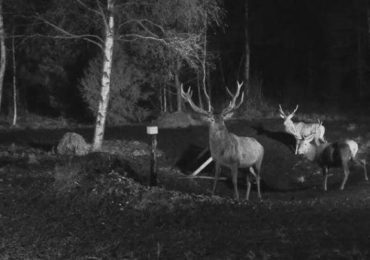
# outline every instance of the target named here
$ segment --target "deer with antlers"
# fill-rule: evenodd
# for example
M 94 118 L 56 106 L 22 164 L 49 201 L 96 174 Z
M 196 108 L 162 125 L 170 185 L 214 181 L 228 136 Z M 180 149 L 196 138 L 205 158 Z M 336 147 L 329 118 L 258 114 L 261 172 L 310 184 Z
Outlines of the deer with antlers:
M 202 119 L 208 122 L 209 126 L 209 144 L 211 156 L 215 162 L 215 176 L 212 194 L 214 194 L 221 169 L 221 166 L 225 166 L 231 170 L 232 181 L 234 190 L 234 198 L 239 201 L 239 194 L 237 185 L 238 179 L 238 169 L 241 168 L 249 170 L 245 172 L 246 176 L 247 191 L 246 192 L 246 200 L 250 199 L 249 198 L 251 187 L 251 175 L 255 176 L 259 200 L 262 199 L 260 188 L 261 171 L 261 167 L 264 154 L 264 148 L 257 140 L 251 137 L 246 137 L 238 136 L 229 132 L 225 124 L 225 119 L 230 118 L 235 110 L 237 110 L 243 102 L 245 94 L 240 92 L 243 83 L 237 82 L 237 89 L 235 94 L 233 94 L 227 89 L 232 98 L 228 106 L 219 113 L 215 113 L 213 108 L 210 104 L 210 99 L 205 90 L 204 90 L 209 106 L 209 111 L 204 110 L 195 104 L 192 99 L 192 90 L 189 88 L 186 93 L 181 85 L 181 94 L 184 100 L 189 103 L 190 107 L 203 118 Z M 238 102 L 236 101 L 241 96 Z
M 326 141 L 324 137 L 325 132 L 325 128 L 320 120 L 318 120 L 318 123 L 306 123 L 302 122 L 294 123 L 292 120 L 299 106 L 297 105 L 293 112 L 289 114 L 284 113 L 284 112 L 280 104 L 279 103 L 279 107 L 280 117 L 284 119 L 284 127 L 286 132 L 291 134 L 295 137 L 296 141 L 295 154 L 297 154 L 298 144 L 299 140 L 303 138 L 304 136 L 308 136 L 313 135 L 314 139 L 316 145 L 319 145 L 321 143 L 326 143 Z

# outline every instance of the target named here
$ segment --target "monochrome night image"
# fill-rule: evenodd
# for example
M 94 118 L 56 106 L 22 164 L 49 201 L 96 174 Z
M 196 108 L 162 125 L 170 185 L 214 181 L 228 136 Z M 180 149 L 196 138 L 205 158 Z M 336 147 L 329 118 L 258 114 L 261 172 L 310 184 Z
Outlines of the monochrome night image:
M 145 259 L 225 260 L 370 259 L 370 94 L 370 1 L 364 0 L 58 0 L 0 0 L 0 259 L 140 260 Z

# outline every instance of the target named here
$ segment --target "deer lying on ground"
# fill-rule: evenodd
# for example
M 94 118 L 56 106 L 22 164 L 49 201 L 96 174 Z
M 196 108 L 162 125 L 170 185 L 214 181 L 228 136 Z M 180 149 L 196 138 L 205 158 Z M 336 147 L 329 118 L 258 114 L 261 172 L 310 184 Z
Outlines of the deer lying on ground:
M 289 114 L 285 114 L 280 104 L 279 103 L 279 107 L 280 117 L 284 119 L 284 127 L 286 132 L 291 134 L 295 137 L 296 141 L 295 154 L 297 154 L 298 142 L 299 139 L 302 139 L 303 136 L 308 136 L 313 134 L 314 136 L 315 144 L 319 146 L 320 142 L 325 143 L 326 141 L 324 137 L 325 132 L 325 128 L 320 120 L 318 120 L 318 123 L 306 123 L 302 122 L 294 123 L 292 119 L 298 109 L 298 104 L 296 107 L 293 112 Z
M 232 181 L 234 189 L 234 198 L 239 201 L 239 196 L 237 184 L 238 178 L 238 168 L 245 168 L 250 171 L 245 173 L 247 186 L 246 199 L 247 201 L 249 198 L 251 186 L 250 175 L 253 175 L 256 179 L 258 195 L 259 199 L 262 199 L 260 188 L 261 166 L 264 154 L 264 148 L 257 140 L 251 137 L 244 137 L 238 136 L 229 132 L 225 124 L 224 120 L 231 117 L 234 111 L 240 107 L 244 99 L 244 93 L 242 93 L 238 103 L 237 100 L 240 95 L 240 90 L 243 83 L 237 82 L 237 89 L 235 95 L 228 91 L 232 98 L 228 106 L 219 113 L 214 113 L 210 101 L 208 94 L 205 92 L 206 97 L 209 105 L 210 111 L 206 111 L 195 104 L 192 99 L 192 92 L 190 88 L 185 93 L 181 85 L 181 94 L 185 101 L 187 101 L 193 110 L 197 113 L 201 115 L 202 119 L 207 121 L 209 124 L 209 143 L 211 156 L 215 162 L 215 176 L 212 194 L 215 192 L 218 179 L 220 174 L 221 166 L 225 166 L 231 169 Z
M 357 164 L 362 164 L 364 171 L 364 175 L 366 182 L 368 179 L 366 165 L 366 160 L 358 160 L 356 157 L 358 150 L 358 145 L 355 141 L 351 140 L 346 140 L 341 142 L 318 144 L 320 145 L 310 143 L 316 137 L 312 134 L 299 140 L 297 153 L 301 155 L 304 155 L 308 160 L 316 162 L 322 169 L 324 179 L 323 184 L 323 188 L 325 192 L 327 189 L 327 184 L 328 172 L 329 168 L 342 167 L 344 173 L 344 177 L 341 184 L 340 189 L 343 190 L 347 181 L 349 174 L 349 162 L 352 161 Z

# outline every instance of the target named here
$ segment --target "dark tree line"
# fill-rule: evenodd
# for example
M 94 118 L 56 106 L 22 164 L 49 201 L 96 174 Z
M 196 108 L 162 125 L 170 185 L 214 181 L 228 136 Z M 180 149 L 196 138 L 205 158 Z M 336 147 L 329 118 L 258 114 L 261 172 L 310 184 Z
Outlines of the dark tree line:
M 130 1 L 115 0 L 114 15 L 116 22 L 112 88 L 114 92 L 111 98 L 107 120 L 112 123 L 120 123 L 124 121 L 140 121 L 162 112 L 180 111 L 183 107 L 179 93 L 181 83 L 193 87 L 199 103 L 203 103 L 201 96 L 203 87 L 207 88 L 214 99 L 222 99 L 225 93 L 225 86 L 234 87 L 236 80 L 247 81 L 249 94 L 253 97 L 263 96 L 280 103 L 312 102 L 338 104 L 366 100 L 370 95 L 368 62 L 369 58 L 369 3 L 365 0 L 337 1 L 251 0 L 217 1 L 196 0 L 183 2 L 161 0 L 152 5 L 150 0 Z M 92 121 L 96 115 L 98 96 L 88 91 L 99 93 L 100 84 L 98 75 L 103 59 L 98 46 L 92 42 L 104 38 L 104 27 L 99 17 L 99 13 L 106 15 L 107 1 L 85 0 L 51 1 L 2 0 L 1 4 L 5 31 L 5 42 L 7 56 L 3 87 L 1 93 L 1 110 L 4 114 L 13 112 L 13 72 L 16 67 L 18 106 L 20 113 L 34 112 L 57 116 L 73 116 Z M 16 66 L 12 66 L 12 39 L 14 39 L 15 59 Z

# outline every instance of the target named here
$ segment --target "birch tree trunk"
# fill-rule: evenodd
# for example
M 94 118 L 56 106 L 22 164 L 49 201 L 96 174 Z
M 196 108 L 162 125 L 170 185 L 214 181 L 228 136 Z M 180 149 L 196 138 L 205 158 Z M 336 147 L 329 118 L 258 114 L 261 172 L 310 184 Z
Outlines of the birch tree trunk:
M 101 82 L 101 88 L 99 105 L 96 120 L 94 136 L 93 145 L 93 152 L 101 149 L 102 144 L 104 136 L 105 125 L 107 113 L 109 98 L 111 77 L 112 65 L 113 52 L 114 38 L 114 17 L 113 13 L 114 5 L 114 0 L 107 0 L 108 18 L 107 24 L 105 26 L 105 36 L 104 53 L 103 70 Z
M 14 44 L 15 39 L 13 37 L 12 40 L 12 55 L 13 73 L 13 117 L 12 126 L 16 126 L 17 122 L 17 99 L 16 74 L 16 66 L 15 47 L 15 42 Z M 14 36 L 14 31 L 13 34 Z
M 210 85 L 207 93 L 207 86 L 206 82 L 207 78 L 207 36 L 207 26 L 208 20 L 207 13 L 204 18 L 204 37 L 203 48 L 202 67 L 203 76 L 202 79 L 203 91 L 205 96 L 207 100 L 207 109 L 209 113 L 211 110 Z
M 3 2 L 4 1 L 0 0 L 0 53 L 1 57 L 0 62 L 0 110 L 1 112 L 1 107 L 3 95 L 3 86 L 4 78 L 6 63 L 6 56 L 5 37 L 5 32 L 3 20 L 3 12 L 2 5 L 3 7 Z

